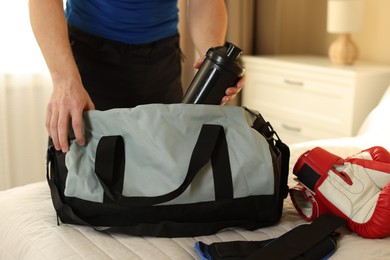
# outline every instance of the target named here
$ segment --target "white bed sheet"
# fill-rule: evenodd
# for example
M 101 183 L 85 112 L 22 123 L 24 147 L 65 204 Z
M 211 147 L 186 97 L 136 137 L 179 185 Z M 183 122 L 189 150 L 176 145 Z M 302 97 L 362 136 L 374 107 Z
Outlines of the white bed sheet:
M 193 247 L 197 239 L 207 243 L 219 241 L 244 240 L 262 240 L 277 237 L 296 226 L 306 222 L 301 219 L 293 207 L 290 198 L 286 199 L 282 218 L 278 225 L 260 229 L 252 232 L 238 229 L 226 230 L 211 236 L 188 238 L 171 238 L 134 237 L 126 235 L 109 235 L 100 233 L 86 227 L 63 224 L 57 226 L 55 214 L 51 201 L 49 188 L 45 182 L 37 183 L 0 192 L 0 259 L 27 259 L 31 260 L 54 259 L 157 259 L 199 259 Z M 385 239 L 364 239 L 349 231 L 345 228 L 340 229 L 342 234 L 338 242 L 338 249 L 331 259 L 390 259 L 390 237 Z M 291 154 L 290 170 L 300 154 L 318 145 L 341 156 L 351 155 L 371 145 L 384 144 L 385 147 L 390 148 L 390 142 L 384 142 L 380 143 L 376 140 L 359 137 L 306 143 L 291 146 L 292 156 Z M 289 185 L 293 186 L 292 175 L 290 175 Z
M 97 232 L 90 228 L 63 224 L 57 226 L 55 215 L 51 202 L 49 190 L 45 182 L 41 182 L 0 192 L 0 255 L 1 259 L 135 259 L 198 259 L 193 246 L 198 239 L 207 243 L 215 241 L 265 239 L 278 236 L 290 229 L 298 223 L 304 222 L 296 215 L 291 207 L 287 207 L 286 213 L 283 217 L 283 224 L 277 227 L 267 228 L 252 232 L 239 230 L 225 231 L 212 236 L 191 238 L 172 238 L 133 237 L 126 235 L 108 235 Z

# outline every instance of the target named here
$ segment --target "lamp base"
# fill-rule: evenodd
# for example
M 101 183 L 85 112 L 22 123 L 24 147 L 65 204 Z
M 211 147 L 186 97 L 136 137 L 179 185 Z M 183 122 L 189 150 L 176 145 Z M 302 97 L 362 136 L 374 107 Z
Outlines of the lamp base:
M 330 59 L 334 64 L 343 65 L 352 65 L 358 57 L 358 49 L 356 45 L 352 40 L 350 34 L 340 34 L 337 38 L 330 46 L 328 54 Z

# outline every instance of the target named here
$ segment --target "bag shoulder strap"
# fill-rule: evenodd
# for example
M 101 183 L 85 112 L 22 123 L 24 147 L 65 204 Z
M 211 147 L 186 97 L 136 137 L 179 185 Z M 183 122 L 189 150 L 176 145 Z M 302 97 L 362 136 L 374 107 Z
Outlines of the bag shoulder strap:
M 332 239 L 330 243 L 328 237 L 335 233 L 336 229 L 344 225 L 347 222 L 343 219 L 334 215 L 322 215 L 316 219 L 310 224 L 303 224 L 287 232 L 278 238 L 261 241 L 240 241 L 220 242 L 207 245 L 199 241 L 195 247 L 204 259 L 216 260 L 229 259 L 246 259 L 250 260 L 261 259 L 276 259 L 280 260 L 299 259 L 320 259 L 325 256 L 330 254 L 334 251 L 335 245 Z M 304 255 L 307 257 L 300 257 Z
M 261 259 L 266 256 L 272 259 L 292 259 L 308 251 L 309 249 L 318 244 L 324 239 L 332 233 L 339 227 L 345 224 L 345 220 L 334 215 L 324 215 L 319 217 L 310 224 L 301 225 L 284 234 L 270 243 L 262 249 L 251 255 L 248 259 Z

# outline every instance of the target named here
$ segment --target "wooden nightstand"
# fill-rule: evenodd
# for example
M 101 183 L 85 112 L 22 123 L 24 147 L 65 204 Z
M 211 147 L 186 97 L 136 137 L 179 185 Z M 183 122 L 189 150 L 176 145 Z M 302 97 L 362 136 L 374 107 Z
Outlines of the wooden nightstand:
M 332 64 L 327 57 L 313 56 L 245 56 L 243 59 L 245 64 L 247 77 L 245 86 L 242 92 L 242 105 L 260 112 L 273 126 L 283 141 L 289 144 L 317 139 L 344 137 L 356 135 L 359 128 L 368 114 L 377 104 L 390 82 L 390 66 L 379 65 L 374 63 L 358 62 L 352 66 L 340 66 Z

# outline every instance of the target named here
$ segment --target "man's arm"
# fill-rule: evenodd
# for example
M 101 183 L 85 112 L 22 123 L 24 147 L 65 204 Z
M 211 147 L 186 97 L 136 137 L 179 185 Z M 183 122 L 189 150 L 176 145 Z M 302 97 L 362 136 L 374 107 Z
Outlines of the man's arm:
M 199 68 L 204 59 L 205 54 L 209 48 L 224 45 L 228 20 L 226 6 L 224 0 L 188 0 L 188 17 L 190 33 L 196 49 L 202 58 L 197 61 L 194 65 L 195 68 Z M 224 104 L 235 97 L 244 85 L 245 79 L 245 74 L 237 84 L 237 85 L 226 89 L 226 96 L 222 98 L 221 104 Z
M 188 0 L 188 17 L 190 33 L 196 48 L 200 56 L 204 56 L 210 47 L 222 46 L 224 44 L 227 27 L 227 13 L 224 0 Z
M 85 141 L 82 130 L 82 113 L 84 109 L 94 109 L 93 103 L 84 88 L 73 56 L 68 38 L 68 32 L 66 20 L 64 15 L 63 0 L 30 0 L 29 4 L 30 20 L 33 31 L 51 74 L 53 83 L 53 92 L 49 103 L 47 107 L 46 122 L 46 128 L 53 141 L 55 148 L 64 152 L 68 151 L 68 130 L 70 119 L 78 143 L 82 145 Z

